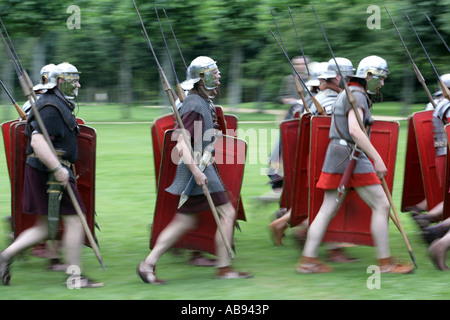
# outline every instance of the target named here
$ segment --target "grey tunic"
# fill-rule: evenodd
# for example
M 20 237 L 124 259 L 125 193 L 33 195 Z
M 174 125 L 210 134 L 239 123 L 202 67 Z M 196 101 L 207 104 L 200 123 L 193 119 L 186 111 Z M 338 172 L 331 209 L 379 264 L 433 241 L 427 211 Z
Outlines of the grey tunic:
M 331 140 L 327 150 L 325 160 L 321 171 L 332 174 L 343 174 L 349 160 L 349 156 L 355 143 L 349 132 L 347 114 L 352 107 L 344 90 L 338 96 L 333 106 L 333 113 L 329 136 Z M 362 88 L 355 86 L 349 86 L 355 98 L 357 107 L 363 109 L 363 124 L 365 125 L 371 120 L 371 115 L 367 97 Z M 372 163 L 362 151 L 354 170 L 356 174 L 375 172 Z
M 214 130 L 214 125 L 212 113 L 214 106 L 210 101 L 206 100 L 195 94 L 190 94 L 185 99 L 179 111 L 181 118 L 185 114 L 191 111 L 199 113 L 204 118 L 204 126 L 201 128 L 202 132 L 201 152 L 203 152 L 207 145 L 211 143 L 212 130 Z M 170 187 L 165 190 L 176 195 L 181 195 L 187 184 L 192 174 L 191 172 L 184 162 L 183 162 L 181 157 L 177 167 L 175 178 Z M 204 172 L 208 180 L 208 189 L 210 193 L 219 192 L 224 192 L 225 190 L 219 177 L 215 169 L 212 165 L 209 165 Z M 190 195 L 202 195 L 203 193 L 201 186 L 196 185 Z M 195 151 L 199 146 L 194 146 Z

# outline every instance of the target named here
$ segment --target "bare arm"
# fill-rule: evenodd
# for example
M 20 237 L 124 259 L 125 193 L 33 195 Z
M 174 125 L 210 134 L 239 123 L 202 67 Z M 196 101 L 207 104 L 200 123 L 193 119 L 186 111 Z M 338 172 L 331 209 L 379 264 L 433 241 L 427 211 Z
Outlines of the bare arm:
M 54 155 L 43 134 L 38 133 L 34 133 L 31 137 L 31 145 L 33 149 L 35 154 L 44 165 L 51 171 L 58 167 L 60 163 L 59 159 Z M 55 178 L 63 184 L 67 184 L 69 180 L 69 171 L 64 167 L 62 167 L 55 172 L 54 171 Z
M 377 175 L 380 179 L 384 177 L 387 173 L 387 169 L 381 157 L 377 151 L 373 146 L 365 133 L 361 128 L 357 120 L 355 113 L 353 109 L 351 109 L 348 114 L 348 118 L 349 130 L 350 134 L 358 147 L 374 162 L 374 167 Z M 362 117 L 362 110 L 358 109 L 361 119 Z

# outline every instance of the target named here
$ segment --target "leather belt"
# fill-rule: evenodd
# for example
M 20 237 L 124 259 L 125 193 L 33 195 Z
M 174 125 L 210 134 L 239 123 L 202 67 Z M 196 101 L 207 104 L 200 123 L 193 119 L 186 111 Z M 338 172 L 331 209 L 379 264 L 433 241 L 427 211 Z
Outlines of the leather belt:
M 59 161 L 64 165 L 70 168 L 71 168 L 72 164 L 73 165 L 69 160 L 63 159 L 59 156 L 58 157 Z M 39 158 L 34 154 L 36 153 L 32 153 L 27 156 L 33 158 Z

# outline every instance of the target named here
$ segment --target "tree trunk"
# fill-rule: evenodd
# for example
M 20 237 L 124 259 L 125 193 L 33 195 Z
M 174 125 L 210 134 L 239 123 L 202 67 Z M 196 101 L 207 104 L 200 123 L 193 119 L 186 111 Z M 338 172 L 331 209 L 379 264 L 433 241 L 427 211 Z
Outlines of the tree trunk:
M 4 50 L 0 54 L 1 61 L 5 61 L 2 66 L 0 72 L 0 78 L 10 93 L 14 96 L 14 71 L 12 63 L 10 63 L 9 58 Z M 0 90 L 2 107 L 2 120 L 12 120 L 17 114 L 13 114 L 13 105 L 10 99 L 2 87 Z
M 403 104 L 402 105 L 402 112 L 401 110 L 402 115 L 407 115 L 411 112 L 409 112 L 410 106 L 413 103 L 414 99 L 414 75 L 411 68 L 405 68 L 404 73 L 403 81 L 402 100 Z
M 229 71 L 229 75 L 228 84 L 229 82 L 228 91 L 228 103 L 233 111 L 237 111 L 239 106 L 242 101 L 242 86 L 241 82 L 242 64 L 244 57 L 244 55 L 241 44 L 236 43 L 233 45 Z
M 119 75 L 119 83 L 120 101 L 123 105 L 121 109 L 122 111 L 122 117 L 127 120 L 130 116 L 130 112 L 131 104 L 133 100 L 133 91 L 132 82 L 133 80 L 131 64 L 130 62 L 128 48 L 131 47 L 127 45 L 125 40 L 125 44 L 122 46 L 121 55 L 121 59 Z

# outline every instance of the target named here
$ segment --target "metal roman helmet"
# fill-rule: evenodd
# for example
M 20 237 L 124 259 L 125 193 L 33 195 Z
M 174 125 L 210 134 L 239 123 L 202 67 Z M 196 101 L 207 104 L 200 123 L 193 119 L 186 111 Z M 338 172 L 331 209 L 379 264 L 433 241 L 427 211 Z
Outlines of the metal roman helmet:
M 445 74 L 441 76 L 440 75 L 440 79 L 446 87 L 450 88 L 450 73 L 446 74 Z M 434 97 L 442 95 L 442 90 L 439 90 L 433 94 Z M 440 87 L 440 83 L 438 81 L 438 87 Z
M 320 84 L 320 81 L 318 80 L 318 76 L 325 73 L 328 67 L 328 63 L 326 62 L 312 62 L 308 65 L 311 77 L 305 84 L 305 85 L 310 87 L 317 86 L 317 88 Z
M 444 84 L 446 86 L 450 88 L 450 73 L 446 74 L 445 74 L 440 77 L 440 81 L 441 79 Z
M 41 78 L 41 83 L 44 84 L 48 82 L 50 77 L 53 70 L 56 66 L 55 64 L 48 64 L 43 67 L 42 68 L 40 72 Z
M 203 75 L 203 81 L 204 85 L 207 90 L 214 90 L 217 86 L 216 77 L 213 73 L 215 69 L 219 72 L 215 61 L 209 57 L 203 56 L 199 56 L 193 60 L 187 70 L 187 79 L 181 83 L 181 87 L 185 90 L 189 90 L 193 88 L 195 83 L 201 80 L 201 76 Z
M 339 70 L 341 71 L 343 76 L 345 77 L 354 75 L 354 69 L 352 64 L 350 60 L 341 57 L 337 57 L 336 60 L 332 59 L 329 60 L 326 72 L 320 74 L 318 78 L 321 79 L 327 79 L 336 78 L 339 72 Z M 337 61 L 338 67 L 336 64 Z
M 363 79 L 366 79 L 368 73 L 370 72 L 373 77 L 367 82 L 368 93 L 374 94 L 379 84 L 381 79 L 387 78 L 388 72 L 389 74 L 387 62 L 382 58 L 378 56 L 368 56 L 361 60 L 358 66 L 357 71 L 355 77 Z
M 56 66 L 55 64 L 48 64 L 41 68 L 40 72 L 41 80 L 40 78 L 40 83 L 33 87 L 34 92 L 35 91 L 38 91 L 46 88 L 43 87 L 44 84 L 48 83 L 50 77 L 53 70 Z
M 67 99 L 74 99 L 78 96 L 79 80 L 79 75 L 80 73 L 75 66 L 67 62 L 64 62 L 59 64 L 54 68 L 52 72 L 48 83 L 43 85 L 42 88 L 47 89 L 51 89 L 58 86 L 58 79 L 66 80 L 60 84 L 60 89 L 63 94 Z

